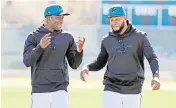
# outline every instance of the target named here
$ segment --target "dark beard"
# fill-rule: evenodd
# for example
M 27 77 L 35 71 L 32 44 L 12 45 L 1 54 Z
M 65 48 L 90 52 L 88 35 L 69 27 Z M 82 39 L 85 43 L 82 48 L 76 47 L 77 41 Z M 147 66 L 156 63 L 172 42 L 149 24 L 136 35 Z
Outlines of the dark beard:
M 122 25 L 121 25 L 119 30 L 116 30 L 116 31 L 113 30 L 113 32 L 114 34 L 117 34 L 117 35 L 121 33 L 125 25 L 123 21 Z M 113 28 L 112 28 L 113 29 Z

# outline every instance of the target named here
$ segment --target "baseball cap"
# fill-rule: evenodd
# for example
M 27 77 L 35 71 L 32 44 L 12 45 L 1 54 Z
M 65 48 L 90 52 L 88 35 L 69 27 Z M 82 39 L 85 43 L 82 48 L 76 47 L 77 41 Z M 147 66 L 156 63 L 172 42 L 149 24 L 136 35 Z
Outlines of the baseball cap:
M 115 5 L 111 7 L 108 12 L 108 17 L 119 16 L 125 16 L 126 14 L 124 7 L 121 5 Z
M 56 5 L 51 5 L 47 7 L 46 8 L 44 12 L 44 16 L 47 17 L 45 16 L 59 15 L 71 15 L 68 13 L 64 13 L 64 12 L 63 8 L 59 5 L 55 4 Z

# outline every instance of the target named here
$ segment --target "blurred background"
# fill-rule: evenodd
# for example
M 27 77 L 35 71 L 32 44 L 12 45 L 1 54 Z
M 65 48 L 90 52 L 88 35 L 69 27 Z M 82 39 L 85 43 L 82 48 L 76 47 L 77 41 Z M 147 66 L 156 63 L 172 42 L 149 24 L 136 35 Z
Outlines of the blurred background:
M 160 71 L 160 76 L 162 81 L 164 82 L 162 86 L 163 90 L 168 88 L 176 91 L 176 41 L 176 0 L 108 0 L 51 0 L 53 1 L 45 0 L 1 0 L 1 46 L 2 44 L 1 53 L 1 60 L 2 94 L 2 104 L 3 108 L 24 108 L 24 106 L 29 104 L 30 96 L 30 68 L 26 68 L 23 64 L 23 54 L 24 42 L 28 34 L 36 29 L 41 25 L 44 18 L 43 15 L 45 7 L 50 4 L 58 3 L 63 7 L 65 11 L 70 13 L 70 16 L 65 17 L 64 22 L 63 29 L 72 33 L 75 39 L 79 36 L 83 36 L 87 39 L 84 48 L 84 58 L 82 63 L 78 70 L 69 69 L 70 74 L 70 78 L 73 83 L 71 83 L 71 87 L 83 87 L 81 86 L 90 87 L 95 87 L 96 85 L 103 86 L 101 84 L 105 69 L 94 73 L 92 73 L 89 77 L 93 79 L 86 85 L 79 81 L 79 76 L 80 70 L 83 65 L 91 62 L 96 59 L 100 49 L 100 44 L 102 37 L 108 33 L 111 29 L 107 18 L 108 8 L 116 4 L 120 4 L 124 6 L 126 10 L 129 21 L 135 26 L 139 29 L 145 31 L 148 35 L 148 37 L 159 59 Z M 19 94 L 19 88 L 23 88 L 26 90 L 20 91 L 25 95 L 27 103 L 22 107 L 20 107 L 20 102 L 23 97 L 16 99 L 14 95 L 15 93 Z M 151 80 L 152 76 L 147 60 L 145 58 L 145 68 L 146 80 Z M 150 84 L 146 84 L 145 89 L 149 88 Z M 175 102 L 173 106 L 168 108 L 176 108 Z M 174 92 L 175 94 L 173 98 L 176 98 L 176 92 Z M 8 95 L 12 93 L 13 97 L 11 97 Z M 147 105 L 142 108 L 149 108 Z M 154 107 L 157 108 L 165 108 L 167 107 Z M 7 100 L 10 98 L 12 101 Z M 12 91 L 16 89 L 16 92 Z M 71 107 L 74 108 L 74 105 Z

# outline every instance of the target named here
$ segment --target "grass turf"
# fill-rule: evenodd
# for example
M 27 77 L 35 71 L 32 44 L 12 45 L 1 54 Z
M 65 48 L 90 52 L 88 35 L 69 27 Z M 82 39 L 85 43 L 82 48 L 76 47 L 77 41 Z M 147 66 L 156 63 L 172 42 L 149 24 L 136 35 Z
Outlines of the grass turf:
M 70 108 L 101 108 L 102 98 L 102 90 L 97 88 L 69 88 L 69 96 Z M 1 100 L 2 108 L 30 108 L 30 90 L 29 88 L 21 87 L 2 87 L 1 90 L 1 96 L 2 94 Z M 176 91 L 172 90 L 162 90 L 158 91 L 144 90 L 143 93 L 142 100 L 142 104 L 141 108 L 176 108 L 176 100 L 175 102 L 176 96 Z

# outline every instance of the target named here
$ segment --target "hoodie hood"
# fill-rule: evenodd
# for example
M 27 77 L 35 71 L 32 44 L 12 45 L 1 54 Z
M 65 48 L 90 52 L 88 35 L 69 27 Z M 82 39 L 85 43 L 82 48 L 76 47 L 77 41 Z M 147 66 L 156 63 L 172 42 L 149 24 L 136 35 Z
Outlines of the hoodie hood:
M 52 31 L 48 30 L 45 26 L 40 26 L 36 31 L 36 32 L 41 33 L 52 33 Z M 60 33 L 62 32 L 62 28 L 61 30 L 54 30 L 53 32 Z
M 114 31 L 109 32 L 110 37 L 111 36 L 116 36 L 114 37 L 120 36 L 124 37 L 129 36 L 131 36 L 129 35 L 137 29 L 133 26 L 132 27 L 132 23 L 131 25 L 130 23 L 127 19 L 127 27 L 128 25 L 126 32 L 125 30 L 124 34 L 120 35 L 119 33 L 115 33 Z

